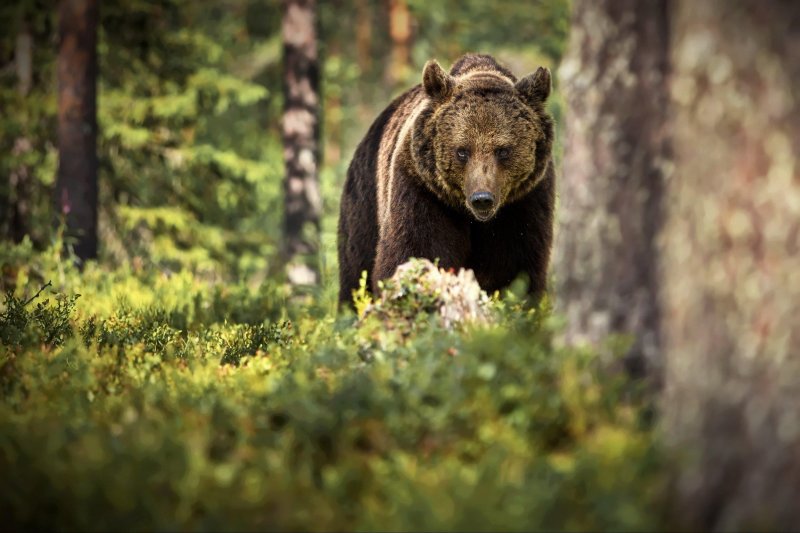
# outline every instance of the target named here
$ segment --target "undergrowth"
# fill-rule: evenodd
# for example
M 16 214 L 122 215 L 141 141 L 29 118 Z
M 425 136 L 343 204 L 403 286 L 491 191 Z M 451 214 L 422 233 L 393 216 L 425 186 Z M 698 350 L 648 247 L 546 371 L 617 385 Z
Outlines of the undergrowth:
M 663 461 L 640 398 L 605 355 L 558 346 L 558 322 L 546 305 L 531 310 L 513 291 L 492 303 L 502 319 L 498 323 L 447 331 L 419 310 L 413 330 L 397 333 L 373 316 L 359 322 L 351 312 L 327 313 L 327 304 L 291 303 L 282 287 L 268 280 L 257 289 L 238 282 L 211 285 L 186 273 L 107 271 L 90 265 L 80 274 L 50 251 L 40 254 L 16 252 L 23 260 L 7 261 L 4 276 L 6 295 L 0 311 L 0 473 L 0 515 L 6 528 L 105 530 L 112 529 L 225 530 L 413 530 L 656 529 L 669 523 L 663 515 Z M 370 296 L 360 294 L 362 308 Z

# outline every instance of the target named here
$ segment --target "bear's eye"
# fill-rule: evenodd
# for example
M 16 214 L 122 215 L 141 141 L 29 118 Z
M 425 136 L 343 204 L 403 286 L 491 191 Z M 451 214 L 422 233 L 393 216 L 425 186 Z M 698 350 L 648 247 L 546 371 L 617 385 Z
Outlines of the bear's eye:
M 456 155 L 459 161 L 464 162 L 466 162 L 469 156 L 469 150 L 465 148 L 458 148 L 456 151 Z
M 496 150 L 496 157 L 500 160 L 507 160 L 510 154 L 510 149 L 506 147 L 501 147 Z

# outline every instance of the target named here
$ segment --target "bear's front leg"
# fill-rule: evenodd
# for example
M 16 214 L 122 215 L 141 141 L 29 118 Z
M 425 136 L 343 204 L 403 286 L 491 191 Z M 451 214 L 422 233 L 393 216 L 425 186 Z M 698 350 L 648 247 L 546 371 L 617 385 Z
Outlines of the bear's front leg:
M 457 269 L 465 266 L 470 249 L 469 225 L 466 215 L 449 207 L 413 178 L 403 179 L 395 179 L 388 207 L 388 211 L 382 223 L 377 249 L 375 268 L 372 278 L 373 292 L 377 294 L 377 282 L 392 276 L 398 266 L 412 257 L 428 259 L 432 261 L 438 258 L 440 267 Z

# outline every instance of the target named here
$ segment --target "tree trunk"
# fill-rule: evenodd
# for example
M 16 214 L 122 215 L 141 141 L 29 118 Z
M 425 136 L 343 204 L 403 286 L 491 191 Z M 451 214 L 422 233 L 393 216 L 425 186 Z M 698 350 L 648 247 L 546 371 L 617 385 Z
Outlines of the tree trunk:
M 284 249 L 289 279 L 294 284 L 314 284 L 318 282 L 318 275 L 315 263 L 320 223 L 321 201 L 318 178 L 319 146 L 319 69 L 316 30 L 316 0 L 285 0 L 283 4 L 282 34 L 283 40 L 284 81 L 283 86 L 285 100 L 282 127 L 286 173 L 284 184 L 285 201 L 284 226 Z
M 385 72 L 385 81 L 390 90 L 394 90 L 404 82 L 406 73 L 410 66 L 411 22 L 411 15 L 406 0 L 389 0 L 389 33 L 391 40 L 391 52 L 390 59 Z
M 97 198 L 98 194 L 96 140 L 97 129 L 96 116 L 97 43 L 98 0 L 61 0 L 59 8 L 58 94 L 59 165 L 55 193 L 57 212 L 65 217 L 69 236 L 75 239 L 74 251 L 80 260 L 95 258 L 97 254 Z
M 674 4 L 673 81 L 675 171 L 669 182 L 667 219 L 663 249 L 665 282 L 666 432 L 692 459 L 677 479 L 680 511 L 692 529 L 770 528 L 787 529 L 800 525 L 800 306 L 800 103 L 800 3 L 792 1 L 743 1 L 711 0 L 700 2 L 684 0 Z
M 21 163 L 10 171 L 9 176 L 10 217 L 9 224 L 9 236 L 12 241 L 18 243 L 30 232 L 29 222 L 31 207 L 31 170 L 29 165 Z M 14 66 L 18 83 L 17 88 L 20 95 L 24 97 L 28 95 L 32 87 L 33 81 L 33 36 L 28 23 L 23 20 L 15 43 Z M 24 135 L 15 139 L 11 154 L 15 157 L 19 157 L 33 149 L 31 141 Z
M 639 374 L 659 361 L 660 342 L 655 237 L 662 224 L 663 170 L 670 150 L 665 128 L 667 115 L 668 27 L 666 0 L 579 0 L 574 3 L 571 36 L 566 57 L 559 72 L 567 104 L 565 146 L 560 195 L 558 238 L 555 253 L 555 276 L 558 305 L 568 320 L 566 340 L 571 343 L 598 343 L 609 334 L 623 334 L 633 336 L 626 360 L 629 370 Z
M 356 0 L 355 4 L 356 12 L 356 26 L 355 30 L 356 56 L 361 76 L 368 76 L 371 71 L 372 59 L 372 8 L 368 0 Z

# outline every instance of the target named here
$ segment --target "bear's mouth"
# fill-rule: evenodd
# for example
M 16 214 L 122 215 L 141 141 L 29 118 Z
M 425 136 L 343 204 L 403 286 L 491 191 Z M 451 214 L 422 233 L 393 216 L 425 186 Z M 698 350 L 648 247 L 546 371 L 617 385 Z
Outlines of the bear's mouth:
M 496 209 L 478 210 L 471 207 L 467 207 L 470 211 L 477 220 L 481 222 L 485 222 L 491 219 L 495 215 Z

